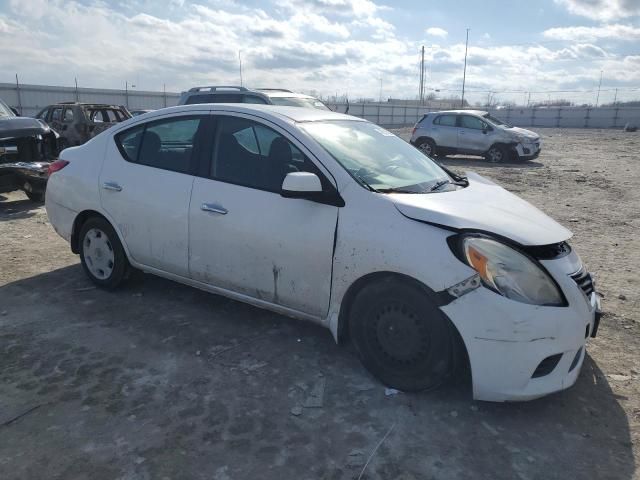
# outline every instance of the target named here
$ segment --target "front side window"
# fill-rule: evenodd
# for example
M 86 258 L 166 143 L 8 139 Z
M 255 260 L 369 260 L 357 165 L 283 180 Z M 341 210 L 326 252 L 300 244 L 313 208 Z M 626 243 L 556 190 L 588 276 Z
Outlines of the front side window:
M 0 117 L 11 117 L 15 116 L 15 115 L 8 105 L 6 105 L 1 99 L 0 101 Z
M 491 123 L 497 126 L 503 126 L 506 128 L 513 128 L 513 126 L 507 123 L 502 121 L 495 117 L 494 117 L 488 113 L 484 115 L 484 118 Z
M 136 126 L 116 135 L 116 143 L 125 160 L 152 167 L 183 173 L 189 173 L 192 169 L 194 143 L 202 121 L 201 117 L 179 117 L 166 120 L 162 120 Z
M 215 179 L 244 186 L 272 192 L 280 192 L 284 178 L 289 172 L 305 171 L 319 174 L 318 170 L 304 155 L 299 149 L 283 136 L 271 129 L 251 120 L 236 117 L 218 116 L 218 124 L 211 167 L 210 176 Z
M 433 123 L 438 125 L 445 126 L 450 126 L 455 127 L 456 125 L 456 115 L 440 115 L 435 119 Z
M 461 115 L 461 127 L 466 128 L 478 130 L 483 130 L 487 126 L 485 122 L 476 117 L 468 115 Z
M 51 117 L 51 121 L 61 121 L 62 113 L 62 108 L 55 108 L 52 110 Z
M 346 169 L 364 188 L 372 188 L 381 192 L 422 193 L 430 192 L 439 183 L 449 179 L 448 174 L 434 162 L 402 139 L 378 126 L 368 122 L 347 120 L 331 121 L 304 122 L 299 125 Z

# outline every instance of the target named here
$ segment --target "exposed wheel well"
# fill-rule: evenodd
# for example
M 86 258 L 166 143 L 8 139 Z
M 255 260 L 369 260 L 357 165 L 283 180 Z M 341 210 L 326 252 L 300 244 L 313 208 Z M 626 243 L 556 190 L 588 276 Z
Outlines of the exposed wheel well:
M 434 139 L 430 137 L 426 136 L 422 136 L 417 139 L 416 140 L 414 143 L 416 146 L 420 144 L 422 142 L 428 140 L 432 142 L 437 145 Z
M 350 309 L 357 294 L 366 286 L 373 282 L 394 280 L 414 286 L 423 291 L 434 303 L 438 304 L 438 294 L 423 283 L 409 276 L 395 272 L 385 271 L 383 272 L 376 272 L 368 274 L 358 279 L 349 287 L 342 300 L 340 310 L 338 322 L 338 343 L 347 343 L 349 340 L 349 321 Z M 456 361 L 455 370 L 466 369 L 470 372 L 470 366 L 468 354 L 465 344 L 457 328 L 445 314 L 441 312 L 449 322 L 454 336 L 455 341 Z
M 82 225 L 90 218 L 95 217 L 99 217 L 104 219 L 108 221 L 103 215 L 96 211 L 90 210 L 85 210 L 77 215 L 74 222 L 71 235 L 71 239 L 70 243 L 72 252 L 79 255 L 79 234 L 82 228 Z

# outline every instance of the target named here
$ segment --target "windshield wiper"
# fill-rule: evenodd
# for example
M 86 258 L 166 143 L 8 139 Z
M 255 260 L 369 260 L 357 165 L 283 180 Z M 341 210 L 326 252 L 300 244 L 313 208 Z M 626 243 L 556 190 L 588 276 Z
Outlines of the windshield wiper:
M 362 185 L 366 188 L 372 192 L 379 193 L 381 193 L 381 191 L 376 189 L 369 184 L 362 176 L 358 175 L 356 175 L 356 177 L 361 184 Z
M 397 193 L 412 194 L 416 194 L 427 193 L 423 191 L 410 190 L 403 188 L 396 188 L 390 187 L 392 188 L 379 189 L 378 192 L 381 193 Z
M 450 180 L 446 179 L 439 181 L 432 186 L 429 191 L 432 192 L 439 189 L 441 187 L 450 183 L 452 183 Z

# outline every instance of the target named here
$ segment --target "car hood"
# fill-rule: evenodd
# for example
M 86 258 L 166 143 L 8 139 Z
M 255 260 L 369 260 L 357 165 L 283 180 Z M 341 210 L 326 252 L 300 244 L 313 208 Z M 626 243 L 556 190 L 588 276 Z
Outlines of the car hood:
M 47 124 L 37 119 L 26 117 L 10 117 L 8 118 L 0 118 L 0 139 L 26 137 L 24 136 L 41 135 L 48 134 L 51 130 Z
M 546 245 L 566 241 L 573 233 L 527 202 L 480 175 L 470 172 L 467 177 L 470 184 L 465 188 L 447 192 L 428 194 L 391 194 L 390 197 L 399 211 L 405 216 L 412 219 L 452 228 L 458 230 L 471 230 L 488 232 L 508 238 L 522 245 Z
M 525 129 L 517 127 L 513 127 L 505 130 L 506 131 L 510 133 L 514 136 L 518 135 L 532 140 L 540 138 L 538 134 L 532 131 Z

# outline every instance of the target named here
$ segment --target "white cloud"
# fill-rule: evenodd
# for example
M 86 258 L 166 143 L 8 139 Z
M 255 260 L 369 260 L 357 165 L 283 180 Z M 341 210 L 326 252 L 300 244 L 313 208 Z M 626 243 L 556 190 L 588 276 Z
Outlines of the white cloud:
M 637 0 L 555 0 L 557 4 L 567 8 L 569 12 L 578 15 L 601 21 L 608 21 L 637 16 L 640 16 L 640 2 Z
M 441 28 L 437 27 L 431 27 L 426 29 L 426 33 L 431 36 L 433 36 L 443 38 L 447 37 L 448 33 L 447 31 Z
M 244 81 L 250 86 L 281 86 L 300 91 L 315 90 L 323 94 L 348 93 L 352 98 L 367 97 L 377 98 L 382 77 L 384 95 L 409 99 L 417 94 L 419 71 L 419 39 L 410 39 L 384 15 L 384 8 L 368 0 L 309 0 L 302 11 L 297 0 L 277 0 L 278 8 L 250 8 L 228 0 L 203 0 L 199 3 L 175 3 L 171 14 L 128 5 L 119 10 L 99 0 L 67 1 L 19 0 L 0 13 L 0 55 L 7 82 L 16 71 L 22 82 L 67 85 L 77 76 L 81 86 L 119 88 L 127 80 L 135 82 L 139 89 L 159 90 L 165 82 L 168 91 L 180 91 L 199 84 L 233 84 L 238 82 L 238 50 L 242 51 Z M 569 27 L 545 31 L 545 37 L 569 42 L 561 48 L 519 45 L 496 47 L 470 45 L 467 82 L 470 98 L 481 95 L 478 90 L 532 90 L 591 87 L 602 68 L 613 79 L 635 86 L 640 80 L 640 61 L 638 57 L 617 55 L 599 46 L 597 40 L 622 35 L 637 36 L 636 27 L 605 25 L 598 27 Z M 440 95 L 457 94 L 461 85 L 465 43 L 454 43 L 427 48 L 428 86 L 441 89 Z
M 543 35 L 548 38 L 571 41 L 595 41 L 598 39 L 612 39 L 622 41 L 635 41 L 640 40 L 640 28 L 629 25 L 617 24 L 609 24 L 598 26 L 589 27 L 583 26 L 559 27 L 544 30 Z

